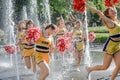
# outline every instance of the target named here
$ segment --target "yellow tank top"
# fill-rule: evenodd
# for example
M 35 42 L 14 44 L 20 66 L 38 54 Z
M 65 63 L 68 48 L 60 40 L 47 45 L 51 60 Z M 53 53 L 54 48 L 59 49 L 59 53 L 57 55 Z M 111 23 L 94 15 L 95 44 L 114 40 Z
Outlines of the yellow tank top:
M 28 42 L 25 35 L 24 36 L 22 45 L 23 44 L 24 45 L 24 49 L 33 49 L 34 48 L 34 44 Z
M 41 53 L 49 53 L 49 48 L 51 44 L 52 37 L 51 36 L 47 38 L 45 38 L 43 34 L 41 34 L 39 40 L 38 40 L 35 42 L 36 46 L 36 50 Z
M 58 36 L 59 35 L 63 35 L 66 31 L 67 30 L 63 27 L 64 28 L 59 28 Z
M 18 31 L 18 39 L 22 39 L 24 37 L 22 32 Z
M 114 24 L 114 28 L 109 29 L 109 34 L 111 35 L 120 34 L 120 24 Z
M 73 32 L 74 37 L 82 37 L 82 30 L 79 30 L 75 29 L 74 34 Z

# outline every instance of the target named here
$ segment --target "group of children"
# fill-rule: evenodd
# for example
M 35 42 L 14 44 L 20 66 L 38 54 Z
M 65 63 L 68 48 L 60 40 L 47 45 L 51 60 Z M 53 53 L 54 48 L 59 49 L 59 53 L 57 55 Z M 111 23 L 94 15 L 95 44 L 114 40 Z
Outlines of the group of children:
M 56 36 L 56 38 L 57 38 L 64 35 L 67 31 L 65 23 L 63 18 L 59 16 L 58 21 L 56 25 L 53 24 L 49 24 L 45 26 L 46 27 L 41 30 L 40 38 L 36 41 L 37 42 L 31 43 L 26 40 L 27 34 L 27 30 L 30 28 L 35 26 L 32 20 L 23 20 L 19 21 L 18 26 L 17 24 L 18 32 L 16 45 L 18 45 L 20 49 L 21 57 L 22 58 L 24 58 L 24 62 L 26 67 L 24 68 L 30 69 L 32 64 L 33 73 L 34 72 L 35 74 L 36 70 L 36 66 L 40 67 L 40 75 L 39 80 L 45 80 L 48 75 L 49 75 L 50 71 L 49 65 L 50 61 L 50 55 L 53 53 L 55 53 L 56 49 L 55 41 L 53 37 Z M 84 48 L 84 42 L 82 28 L 81 29 L 82 24 L 80 20 L 76 20 L 74 23 L 74 28 L 72 32 L 71 30 L 71 37 L 74 36 L 75 44 L 74 43 L 75 49 L 75 59 L 77 63 L 76 62 L 76 66 L 78 66 L 79 68 L 81 58 Z M 59 29 L 57 33 L 56 34 L 56 29 Z
M 40 68 L 40 75 L 39 80 L 46 80 L 46 79 L 50 72 L 49 64 L 50 62 L 50 55 L 51 53 L 55 53 L 56 49 L 54 42 L 55 42 L 53 36 L 57 36 L 55 37 L 57 38 L 65 34 L 67 30 L 65 24 L 65 23 L 62 17 L 61 16 L 58 20 L 57 26 L 53 24 L 47 24 L 43 31 L 42 29 L 42 35 L 41 33 L 40 38 L 37 42 L 33 43 L 30 43 L 26 41 L 26 30 L 33 26 L 35 24 L 30 20 L 23 20 L 19 22 L 18 27 L 18 38 L 17 45 L 19 45 L 22 56 L 20 56 L 24 58 L 25 64 L 28 69 L 31 68 L 31 64 L 30 59 L 32 59 L 33 71 L 34 72 L 36 72 L 36 63 Z M 88 74 L 93 71 L 100 70 L 107 70 L 110 65 L 113 59 L 115 63 L 115 67 L 112 73 L 110 80 L 115 80 L 115 78 L 119 72 L 120 70 L 120 22 L 117 18 L 117 11 L 114 4 L 113 5 L 113 0 L 110 0 L 112 7 L 108 7 L 104 12 L 102 12 L 93 7 L 92 7 L 86 3 L 85 2 L 86 8 L 87 8 L 98 14 L 98 15 L 103 21 L 109 31 L 110 36 L 109 37 L 103 49 L 104 53 L 103 58 L 104 56 L 103 64 L 89 67 L 86 67 Z M 77 65 L 79 68 L 80 64 L 81 58 L 84 51 L 84 38 L 86 38 L 86 37 L 83 33 L 82 25 L 82 21 L 74 19 L 73 16 L 70 19 L 74 26 L 71 32 L 71 37 L 74 36 L 73 40 L 74 42 L 75 51 L 74 51 L 76 63 L 76 67 Z M 59 28 L 59 32 L 56 33 L 56 27 Z

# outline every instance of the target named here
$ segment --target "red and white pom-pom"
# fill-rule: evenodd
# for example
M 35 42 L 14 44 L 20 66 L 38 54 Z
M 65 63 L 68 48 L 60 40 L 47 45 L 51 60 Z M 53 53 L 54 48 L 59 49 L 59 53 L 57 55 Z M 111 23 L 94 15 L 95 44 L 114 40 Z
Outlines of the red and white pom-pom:
M 10 45 L 6 45 L 4 48 L 6 52 L 10 54 L 14 54 L 15 52 L 15 47 Z
M 71 37 L 71 33 L 70 32 L 66 32 L 65 35 L 65 37 Z
M 104 0 L 105 4 L 105 6 L 110 7 L 112 6 L 112 3 L 111 5 L 110 0 Z M 115 5 L 120 2 L 120 0 L 114 0 L 113 4 L 114 2 L 114 6 Z
M 36 42 L 40 37 L 41 32 L 40 31 L 39 29 L 35 27 L 32 27 L 28 29 L 27 32 L 27 39 L 26 37 L 27 41 L 31 42 L 32 41 Z
M 69 37 L 65 37 L 65 42 L 66 46 L 65 49 L 68 50 L 69 50 L 70 46 L 70 42 L 71 42 Z
M 73 6 L 74 10 L 82 12 L 86 11 L 85 10 L 85 4 L 86 0 L 73 0 Z
M 73 0 L 73 3 L 85 2 L 87 1 L 85 0 Z
M 70 38 L 64 36 L 60 36 L 62 37 L 57 38 L 56 45 L 57 49 L 62 53 L 64 53 L 66 49 L 67 50 L 68 50 L 70 46 Z
M 94 42 L 94 41 L 96 38 L 96 36 L 94 32 L 90 32 L 88 35 L 89 39 L 89 42 Z
M 57 37 L 56 46 L 57 48 L 62 54 L 65 50 L 65 41 L 63 36 L 58 38 Z

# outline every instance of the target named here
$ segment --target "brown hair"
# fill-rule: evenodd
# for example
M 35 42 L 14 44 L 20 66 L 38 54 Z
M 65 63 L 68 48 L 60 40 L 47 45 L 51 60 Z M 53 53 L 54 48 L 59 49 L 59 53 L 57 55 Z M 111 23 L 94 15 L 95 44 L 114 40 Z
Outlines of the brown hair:
M 45 29 L 45 30 L 51 27 L 54 31 L 56 29 L 56 25 L 52 24 L 50 24 L 46 26 Z
M 22 23 L 26 24 L 24 20 L 22 20 L 20 21 L 19 22 L 17 26 L 18 30 L 19 31 L 23 30 L 22 29 L 20 25 L 22 24 L 20 23 Z
M 109 14 L 110 7 L 106 9 L 103 13 L 106 17 L 111 18 L 108 16 Z
M 81 28 L 82 24 L 82 23 L 80 19 L 78 19 L 75 23 L 75 24 L 79 23 Z
M 29 24 L 33 24 L 34 25 L 33 21 L 32 20 L 28 20 L 28 22 L 26 23 L 26 27 L 27 29 Z
M 64 20 L 62 16 L 60 17 L 58 17 L 57 20 L 57 25 L 61 25 L 59 23 L 60 20 Z

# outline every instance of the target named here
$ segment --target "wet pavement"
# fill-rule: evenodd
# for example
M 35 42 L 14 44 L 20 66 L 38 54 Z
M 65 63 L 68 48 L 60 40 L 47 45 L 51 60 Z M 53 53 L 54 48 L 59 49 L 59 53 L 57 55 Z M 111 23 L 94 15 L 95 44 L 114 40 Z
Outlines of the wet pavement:
M 52 56 L 51 65 L 50 63 L 51 73 L 47 79 L 48 80 L 109 80 L 110 77 L 112 73 L 111 73 L 114 68 L 114 64 L 112 63 L 108 70 L 104 71 L 95 71 L 90 74 L 89 79 L 86 78 L 86 73 L 85 66 L 87 66 L 83 63 L 84 61 L 84 59 L 82 59 L 82 64 L 81 62 L 80 70 L 79 70 L 75 67 L 73 65 L 73 59 L 69 56 L 70 55 L 69 53 L 64 56 L 68 56 L 67 57 L 63 59 L 61 55 L 60 57 L 61 54 L 55 54 L 53 59 L 53 57 Z M 39 75 L 39 71 L 40 71 L 38 67 L 36 75 L 33 74 L 32 69 L 29 70 L 25 69 L 24 65 L 24 61 L 20 59 L 20 55 L 19 53 L 17 54 L 18 60 L 17 58 L 18 63 L 17 63 L 16 62 L 16 57 L 14 54 L 12 57 L 8 54 L 3 51 L 0 51 L 1 52 L 0 57 L 0 80 L 37 80 L 37 78 Z M 101 55 L 103 55 L 101 47 L 99 48 L 95 48 L 97 49 L 92 48 L 90 49 L 91 51 L 90 50 L 91 54 L 90 52 L 91 58 L 91 66 L 94 65 L 98 64 L 102 64 L 103 56 Z M 120 75 L 119 73 L 115 80 L 120 80 Z M 18 66 L 18 74 L 17 71 L 17 67 Z M 19 65 L 15 65 L 17 64 Z

